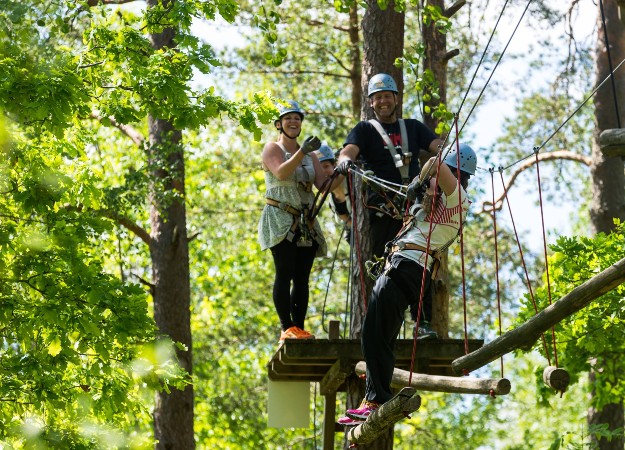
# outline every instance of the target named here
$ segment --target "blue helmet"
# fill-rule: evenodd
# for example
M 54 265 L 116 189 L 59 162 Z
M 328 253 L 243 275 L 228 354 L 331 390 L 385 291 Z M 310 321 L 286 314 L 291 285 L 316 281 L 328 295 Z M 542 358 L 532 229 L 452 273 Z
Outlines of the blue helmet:
M 303 121 L 304 117 L 304 111 L 302 110 L 297 102 L 292 100 L 289 100 L 284 103 L 278 103 L 279 116 L 279 120 L 285 115 L 289 113 L 294 113 L 292 112 L 298 113 L 301 117 Z
M 324 144 L 322 145 L 321 145 L 317 152 L 319 162 L 328 161 L 335 161 L 336 159 L 333 151 L 328 145 Z
M 459 144 L 460 160 L 460 170 L 470 175 L 474 175 L 476 170 L 477 164 L 477 157 L 475 152 L 469 145 L 465 144 Z M 458 168 L 457 165 L 457 151 L 454 149 L 448 153 L 444 160 L 447 165 L 454 168 Z
M 375 75 L 369 80 L 368 89 L 368 97 L 377 92 L 384 91 L 390 91 L 398 94 L 398 89 L 395 80 L 389 75 L 384 73 L 380 73 Z

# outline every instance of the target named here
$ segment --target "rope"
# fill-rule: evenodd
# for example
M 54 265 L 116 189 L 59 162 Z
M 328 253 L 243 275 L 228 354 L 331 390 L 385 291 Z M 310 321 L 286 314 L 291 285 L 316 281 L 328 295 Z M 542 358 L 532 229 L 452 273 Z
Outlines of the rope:
M 464 127 L 475 109 L 484 92 L 486 88 L 489 84 L 495 72 L 507 50 L 508 47 L 517 31 L 519 26 L 531 4 L 533 0 L 529 0 L 524 10 L 506 44 L 504 48 L 484 86 L 480 92 L 464 122 L 460 130 L 457 134 L 459 136 L 464 128 Z M 501 15 L 507 6 L 507 2 L 502 9 Z M 498 25 L 501 14 L 496 24 Z
M 428 265 L 428 261 L 430 250 L 430 245 L 433 223 L 430 219 L 429 226 L 424 263 L 424 267 L 420 291 L 415 328 L 413 335 L 413 346 L 411 358 L 410 371 L 408 385 L 410 386 L 414 369 L 414 365 L 416 356 L 417 342 L 417 333 L 421 317 L 423 305 L 423 298 L 425 291 L 426 269 Z M 435 180 L 435 186 L 438 186 L 439 172 L 441 161 L 441 153 L 439 153 L 437 159 L 438 162 Z M 432 198 L 432 211 L 434 211 L 436 206 L 437 197 L 435 194 Z
M 501 308 L 500 291 L 499 268 L 498 242 L 497 235 L 496 210 L 494 207 L 492 211 L 493 215 L 494 245 L 495 251 L 495 265 L 497 305 L 499 327 L 499 336 L 503 335 L 502 334 L 502 325 Z M 491 186 L 493 198 L 493 205 L 495 200 L 494 175 L 494 170 L 490 168 L 491 180 Z M 504 378 L 503 354 L 500 359 L 500 363 L 501 377 Z
M 622 67 L 625 62 L 625 57 L 610 74 L 604 78 L 602 82 L 593 90 L 575 110 L 574 112 L 570 114 L 566 120 L 553 132 L 551 134 L 541 145 L 536 148 L 540 151 L 570 120 L 595 94 L 613 75 L 618 69 Z M 535 150 L 529 154 L 502 168 L 500 166 L 499 170 L 506 170 L 523 161 L 533 156 Z
M 531 285 L 527 269 L 524 258 L 522 247 L 521 247 L 517 229 L 515 223 L 507 192 L 505 192 L 504 195 L 510 214 L 511 221 L 513 228 L 521 259 L 521 261 L 524 271 L 529 292 L 531 297 L 535 312 L 537 312 L 537 307 L 533 291 Z M 548 365 L 551 365 L 549 354 L 547 350 L 546 340 L 545 339 L 544 334 L 541 334 L 542 341 L 544 350 L 548 360 Z M 500 168 L 500 174 L 501 178 L 502 186 L 506 186 L 503 179 L 503 169 Z
M 324 301 L 323 301 L 321 317 L 322 328 L 327 334 L 328 330 L 325 326 L 325 308 L 326 308 L 329 290 L 336 261 L 337 261 L 338 253 L 341 241 L 345 233 L 345 230 L 347 225 L 343 223 L 343 227 L 339 237 L 332 261 L 328 281 L 325 292 Z
M 355 196 L 354 191 L 353 180 L 350 175 L 354 173 L 354 171 L 350 169 L 348 176 L 349 192 L 352 208 L 352 233 L 354 241 L 354 247 L 358 250 L 356 251 L 357 257 L 357 261 L 359 269 L 359 276 L 361 287 L 362 300 L 365 310 L 367 309 L 367 302 L 365 290 L 366 290 L 363 272 L 362 256 L 358 233 L 357 230 L 357 220 Z
M 545 267 L 547 283 L 547 288 L 549 303 L 550 306 L 552 303 L 548 259 L 546 237 L 544 215 L 542 196 L 542 192 L 540 174 L 538 156 L 538 152 L 536 149 L 536 168 L 538 188 L 541 218 L 543 238 L 543 244 L 545 263 Z M 556 342 L 555 331 L 555 327 L 552 326 L 552 334 L 554 353 L 554 358 L 556 369 L 558 366 L 558 362 Z

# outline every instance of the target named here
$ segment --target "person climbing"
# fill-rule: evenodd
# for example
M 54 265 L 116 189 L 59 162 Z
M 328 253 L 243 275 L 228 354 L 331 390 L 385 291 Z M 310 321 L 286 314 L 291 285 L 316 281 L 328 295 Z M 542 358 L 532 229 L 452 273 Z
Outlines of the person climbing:
M 275 277 L 273 287 L 273 302 L 281 324 L 280 343 L 287 339 L 311 339 L 315 336 L 306 330 L 304 324 L 308 308 L 309 296 L 309 279 L 315 257 L 325 255 L 327 251 L 327 245 L 318 221 L 310 216 L 314 201 L 313 185 L 320 189 L 326 177 L 314 152 L 322 144 L 316 136 L 307 137 L 300 146 L 297 140 L 301 132 L 305 114 L 297 102 L 291 100 L 279 106 L 279 115 L 273 124 L 279 132 L 278 140 L 265 144 L 262 154 L 262 165 L 265 172 L 266 202 L 261 215 L 258 227 L 259 242 L 262 250 L 271 249 L 275 268 Z
M 377 279 L 371 294 L 362 330 L 361 345 L 366 364 L 366 384 L 365 397 L 358 408 L 346 410 L 346 416 L 339 419 L 339 424 L 354 425 L 366 420 L 369 415 L 393 396 L 390 385 L 395 364 L 394 345 L 404 319 L 405 309 L 410 308 L 417 312 L 417 325 L 421 319 L 427 324 L 431 319 L 432 299 L 426 282 L 424 297 L 420 300 L 423 277 L 430 278 L 428 274 L 435 262 L 433 256 L 437 251 L 447 248 L 457 237 L 462 224 L 465 220 L 470 203 L 466 191 L 470 177 L 476 173 L 477 156 L 470 146 L 463 144 L 447 154 L 436 175 L 438 157 L 432 157 L 425 165 L 419 177 L 412 181 L 407 194 L 418 193 L 419 202 L 410 209 L 411 219 L 391 242 L 391 252 L 387 255 L 385 269 Z M 427 188 L 422 198 L 420 192 L 419 185 Z M 430 328 L 428 337 L 435 337 Z M 418 316 L 422 306 L 423 317 Z

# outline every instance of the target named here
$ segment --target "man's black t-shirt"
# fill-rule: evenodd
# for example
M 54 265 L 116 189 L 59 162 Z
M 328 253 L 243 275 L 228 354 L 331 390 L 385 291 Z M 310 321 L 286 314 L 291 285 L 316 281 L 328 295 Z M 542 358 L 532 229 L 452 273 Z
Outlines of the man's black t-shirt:
M 359 155 L 365 163 L 365 170 L 372 170 L 377 177 L 398 184 L 402 183 L 401 175 L 383 139 L 373 125 L 367 121 L 360 121 L 349 133 L 344 144 L 356 144 L 359 148 Z M 412 155 L 409 170 L 409 175 L 411 180 L 420 173 L 419 155 L 420 150 L 428 150 L 431 143 L 437 137 L 427 126 L 415 119 L 404 119 L 406 127 L 408 142 L 408 148 Z M 397 154 L 401 155 L 401 136 L 399 122 L 397 121 L 392 124 L 380 123 L 389 136 L 391 141 L 396 147 Z

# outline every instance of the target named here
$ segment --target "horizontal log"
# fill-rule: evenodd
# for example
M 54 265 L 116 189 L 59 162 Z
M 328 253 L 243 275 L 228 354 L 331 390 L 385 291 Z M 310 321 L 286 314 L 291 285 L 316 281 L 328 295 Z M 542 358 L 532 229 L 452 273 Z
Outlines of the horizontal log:
M 500 379 L 485 379 L 465 377 L 453 377 L 422 374 L 413 372 L 410 380 L 410 372 L 402 369 L 395 368 L 393 374 L 391 382 L 391 386 L 397 388 L 408 386 L 413 387 L 419 390 L 427 391 L 451 393 L 497 395 L 505 395 L 509 393 L 511 389 L 511 384 L 509 380 L 504 378 Z M 366 363 L 363 360 L 356 365 L 355 371 L 357 375 L 362 375 L 366 373 Z
M 516 349 L 531 348 L 543 333 L 558 323 L 586 306 L 594 300 L 625 282 L 625 257 L 572 290 L 567 294 L 540 312 L 518 327 L 503 334 L 479 349 L 457 359 L 452 362 L 452 369 L 458 374 L 469 372 L 484 366 L 494 360 Z
M 387 402 L 382 405 L 369 416 L 365 422 L 355 427 L 349 428 L 346 432 L 348 440 L 354 444 L 365 444 L 373 441 L 387 429 L 419 408 L 421 403 L 421 400 L 415 389 L 410 387 L 404 387 L 397 395 Z
M 607 157 L 625 156 L 625 129 L 621 128 L 619 129 L 608 129 L 601 132 L 599 139 L 600 151 Z

